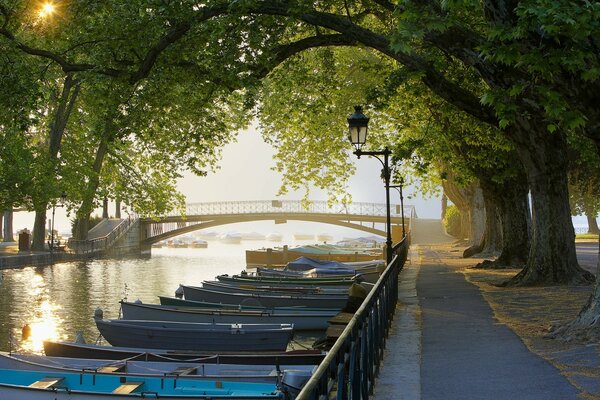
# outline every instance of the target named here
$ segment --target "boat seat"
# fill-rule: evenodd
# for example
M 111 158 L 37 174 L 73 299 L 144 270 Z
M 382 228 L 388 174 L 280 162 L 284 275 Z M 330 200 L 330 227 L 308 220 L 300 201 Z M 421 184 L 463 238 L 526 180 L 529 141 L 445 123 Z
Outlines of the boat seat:
M 122 384 L 114 390 L 113 389 L 112 393 L 117 394 L 129 394 L 133 392 L 137 389 L 144 384 L 144 382 L 136 381 L 129 381 Z
M 44 377 L 44 378 L 30 384 L 29 387 L 33 388 L 42 389 L 48 389 L 52 387 L 53 387 L 65 379 L 62 377 Z
M 196 374 L 197 368 L 198 367 L 189 367 L 181 366 L 183 367 L 179 367 L 172 372 L 172 374 L 179 375 L 187 375 Z
M 104 366 L 97 369 L 97 372 L 104 373 L 113 373 L 121 371 L 124 369 L 124 365 L 118 365 L 116 366 Z

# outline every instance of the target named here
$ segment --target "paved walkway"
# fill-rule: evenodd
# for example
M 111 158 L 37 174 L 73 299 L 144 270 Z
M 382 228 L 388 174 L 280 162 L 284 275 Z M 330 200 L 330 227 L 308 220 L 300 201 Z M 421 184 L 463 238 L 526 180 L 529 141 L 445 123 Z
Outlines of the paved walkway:
M 400 306 L 387 345 L 380 375 L 375 386 L 374 399 L 476 400 L 509 400 L 518 399 L 563 400 L 576 399 L 579 392 L 555 367 L 529 350 L 514 332 L 494 318 L 493 312 L 476 287 L 465 280 L 464 275 L 455 271 L 441 261 L 436 252 L 426 245 L 418 245 L 412 247 L 410 259 L 401 275 Z M 448 241 L 432 221 L 425 223 L 430 231 L 418 240 L 430 240 L 438 243 Z

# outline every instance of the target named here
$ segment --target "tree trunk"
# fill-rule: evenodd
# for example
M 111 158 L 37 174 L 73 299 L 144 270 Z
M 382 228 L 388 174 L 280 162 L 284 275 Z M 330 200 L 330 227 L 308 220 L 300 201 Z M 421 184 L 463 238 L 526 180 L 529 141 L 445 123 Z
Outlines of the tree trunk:
M 471 229 L 470 212 L 470 205 L 469 198 L 471 195 L 472 188 L 460 188 L 455 182 L 452 173 L 447 173 L 447 179 L 443 181 L 442 185 L 447 196 L 458 209 L 460 213 L 461 221 L 461 225 L 460 240 L 465 239 L 469 240 L 471 236 L 470 227 Z
M 48 155 L 52 168 L 44 173 L 40 178 L 48 180 L 55 181 L 57 176 L 58 157 L 64 132 L 71 114 L 80 89 L 79 83 L 74 79 L 72 74 L 68 74 L 63 83 L 63 87 L 50 129 L 49 138 L 49 151 Z M 44 251 L 45 247 L 45 226 L 47 207 L 49 202 L 47 198 L 45 199 L 37 199 L 36 213 L 33 232 L 32 250 L 39 251 Z
M 445 193 L 442 194 L 441 205 L 441 218 L 443 221 L 446 215 L 446 212 L 448 204 L 448 198 Z
M 554 328 L 550 334 L 551 337 L 560 338 L 569 341 L 575 338 L 582 340 L 597 342 L 600 338 L 600 279 L 597 278 L 594 291 L 590 295 L 586 304 L 575 319 L 568 324 Z M 600 238 L 599 236 L 598 251 L 598 261 L 596 269 L 596 276 L 600 276 Z
M 4 217 L 3 230 L 3 241 L 6 242 L 15 242 L 14 238 L 13 217 L 13 211 L 11 210 L 7 210 L 6 212 L 5 210 L 3 217 Z M 0 221 L 2 221 L 2 219 L 0 216 Z
M 498 217 L 498 207 L 496 201 L 496 197 L 490 190 L 483 190 L 483 198 L 485 206 L 485 227 L 484 232 L 479 243 L 465 250 L 463 253 L 464 258 L 470 257 L 477 254 L 481 257 L 489 257 L 495 255 L 502 248 L 502 237 L 501 226 Z
M 0 227 L 2 227 L 2 230 L 0 231 L 1 237 L 2 235 L 3 241 L 7 242 L 6 241 L 8 240 L 5 240 L 6 235 L 3 222 L 3 218 L 4 214 L 2 213 L 0 213 Z
M 593 275 L 579 267 L 575 249 L 575 236 L 571 218 L 567 184 L 567 158 L 565 150 L 567 146 L 564 135 L 557 132 L 551 134 L 546 131 L 545 124 L 530 125 L 528 121 L 520 119 L 519 125 L 513 128 L 519 131 L 510 133 L 522 163 L 526 171 L 532 199 L 532 240 L 526 267 L 517 275 L 509 281 L 506 285 L 576 284 L 593 282 Z
M 501 252 L 498 258 L 494 261 L 486 260 L 479 264 L 477 268 L 522 268 L 526 265 L 528 254 L 530 249 L 531 229 L 531 219 L 528 196 L 528 186 L 523 171 L 523 176 L 518 176 L 505 182 L 504 184 L 496 188 L 496 196 L 502 234 Z
M 468 193 L 470 194 L 469 201 L 469 208 L 470 234 L 469 239 L 473 246 L 477 247 L 482 242 L 485 231 L 486 224 L 485 203 L 482 188 L 478 185 L 473 185 L 472 190 Z
M 121 202 L 119 198 L 118 197 L 115 201 L 115 218 L 120 219 L 121 219 Z
M 96 192 L 99 186 L 101 169 L 102 169 L 103 162 L 108 150 L 108 142 L 109 138 L 106 131 L 105 131 L 96 151 L 92 173 L 89 177 L 82 203 L 77 212 L 77 217 L 76 230 L 74 235 L 77 240 L 86 240 L 89 229 L 89 222 L 90 216 L 93 210 L 93 205 Z
M 108 207 L 108 198 L 105 196 L 103 200 L 103 211 L 102 218 L 107 219 L 109 218 Z
M 591 234 L 600 234 L 600 229 L 598 225 L 598 223 L 596 219 L 596 215 L 595 215 L 591 213 L 586 213 L 587 220 L 588 224 L 588 233 Z

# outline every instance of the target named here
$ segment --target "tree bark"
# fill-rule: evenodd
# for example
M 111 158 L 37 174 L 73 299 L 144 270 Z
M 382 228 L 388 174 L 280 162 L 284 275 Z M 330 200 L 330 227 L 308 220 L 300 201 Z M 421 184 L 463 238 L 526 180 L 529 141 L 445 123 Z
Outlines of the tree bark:
M 496 197 L 491 191 L 483 189 L 483 198 L 485 206 L 485 227 L 484 232 L 479 243 L 465 250 L 463 253 L 464 258 L 470 257 L 477 254 L 481 257 L 488 257 L 496 255 L 502 247 L 502 237 L 501 226 L 498 215 L 499 213 Z
M 595 215 L 591 213 L 586 213 L 586 216 L 588 224 L 588 233 L 591 234 L 600 234 L 600 229 L 598 225 L 598 223 L 596 219 L 596 215 Z
M 74 79 L 72 74 L 68 74 L 63 83 L 63 87 L 50 129 L 49 138 L 49 151 L 48 155 L 52 165 L 58 165 L 57 161 L 63 136 L 69 119 L 79 93 L 79 83 Z M 48 199 L 37 199 L 37 203 L 34 208 L 36 213 L 33 230 L 32 250 L 37 251 L 43 251 L 45 248 L 45 230 L 46 214 L 48 203 Z M 53 168 L 42 175 L 41 179 L 56 180 L 57 171 Z
M 448 204 L 448 198 L 445 193 L 443 193 L 441 201 L 441 218 L 443 221 L 446 215 L 446 212 Z
M 469 199 L 471 188 L 462 188 L 457 185 L 451 173 L 447 173 L 447 179 L 443 181 L 442 185 L 447 196 L 458 209 L 460 213 L 461 221 L 461 231 L 459 239 L 463 240 L 464 239 L 470 240 L 471 236 L 470 227 L 471 229 L 470 214 L 470 208 Z
M 121 202 L 119 198 L 117 197 L 115 200 L 115 218 L 120 219 L 121 219 Z
M 526 172 L 532 199 L 532 240 L 526 267 L 506 284 L 511 285 L 575 284 L 594 282 L 594 275 L 580 268 L 576 257 L 574 228 L 572 224 L 568 193 L 567 180 L 568 162 L 565 150 L 567 146 L 565 137 L 562 133 L 556 132 L 551 134 L 547 132 L 543 123 L 531 124 L 529 120 L 518 118 L 518 124 L 508 133 L 512 138 Z
M 590 295 L 586 304 L 575 319 L 567 324 L 562 326 L 554 327 L 549 336 L 569 341 L 575 338 L 582 340 L 597 342 L 600 338 L 600 279 L 597 278 L 594 291 Z M 598 261 L 596 269 L 596 276 L 600 276 L 600 238 L 599 236 L 598 251 Z
M 8 210 L 4 212 L 3 218 L 4 220 L 2 225 L 3 227 L 3 242 L 15 242 L 14 238 L 13 217 L 13 210 Z M 0 221 L 2 221 L 2 217 L 0 215 Z

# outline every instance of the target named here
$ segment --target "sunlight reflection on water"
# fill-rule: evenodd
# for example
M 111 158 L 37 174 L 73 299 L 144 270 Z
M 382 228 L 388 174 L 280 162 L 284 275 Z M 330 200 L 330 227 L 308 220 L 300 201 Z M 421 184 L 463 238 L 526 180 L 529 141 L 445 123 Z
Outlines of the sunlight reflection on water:
M 119 314 L 119 300 L 125 297 L 131 301 L 139 299 L 147 303 L 158 303 L 158 295 L 172 296 L 180 283 L 199 285 L 203 280 L 214 279 L 215 275 L 239 273 L 245 266 L 245 250 L 275 245 L 273 242 L 252 241 L 239 244 L 226 244 L 210 240 L 209 247 L 204 249 L 188 248 L 165 248 L 153 249 L 151 259 L 99 260 L 65 263 L 41 267 L 30 267 L 3 271 L 3 280 L 0 286 L 0 320 L 4 322 L 0 328 L 0 350 L 22 350 L 40 353 L 43 340 L 74 340 L 77 331 L 82 331 L 87 342 L 94 342 L 99 336 L 93 320 L 94 311 L 98 306 L 104 310 L 104 318 L 117 318 Z M 31 328 L 31 336 L 25 341 L 22 337 L 22 329 L 27 323 Z

